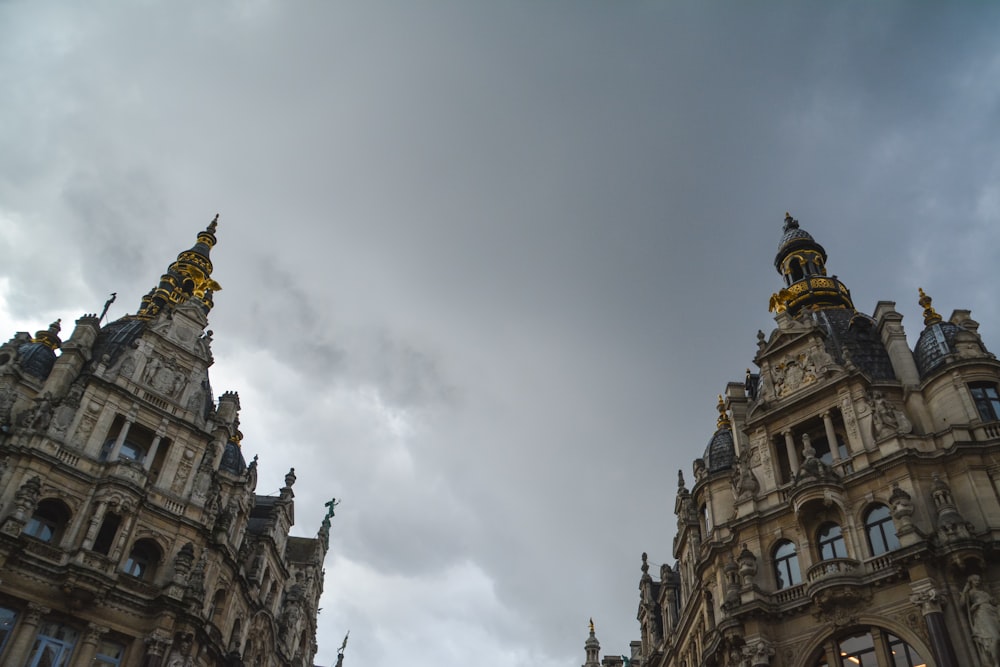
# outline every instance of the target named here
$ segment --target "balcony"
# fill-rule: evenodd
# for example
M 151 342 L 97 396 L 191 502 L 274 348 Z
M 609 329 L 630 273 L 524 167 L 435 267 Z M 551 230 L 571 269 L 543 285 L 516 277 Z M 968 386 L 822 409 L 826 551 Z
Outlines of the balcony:
M 827 609 L 834 607 L 855 604 L 866 597 L 865 569 L 858 560 L 843 558 L 835 558 L 822 561 L 809 568 L 806 575 L 807 593 L 820 608 Z

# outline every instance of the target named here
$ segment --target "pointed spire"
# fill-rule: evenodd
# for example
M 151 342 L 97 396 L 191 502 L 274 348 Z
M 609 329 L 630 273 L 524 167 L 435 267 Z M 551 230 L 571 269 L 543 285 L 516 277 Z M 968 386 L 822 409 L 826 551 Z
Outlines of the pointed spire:
M 136 316 L 142 319 L 150 319 L 166 307 L 170 308 L 190 300 L 198 304 L 207 315 L 213 305 L 213 294 L 223 288 L 211 277 L 213 267 L 209 255 L 216 242 L 215 232 L 218 224 L 218 213 L 206 229 L 198 234 L 195 245 L 179 254 L 175 260 L 161 277 L 159 285 L 143 297 L 141 306 Z
M 918 304 L 923 308 L 924 324 L 927 326 L 941 322 L 942 318 L 935 310 L 932 305 L 932 298 L 926 294 L 922 288 L 918 288 L 919 296 Z

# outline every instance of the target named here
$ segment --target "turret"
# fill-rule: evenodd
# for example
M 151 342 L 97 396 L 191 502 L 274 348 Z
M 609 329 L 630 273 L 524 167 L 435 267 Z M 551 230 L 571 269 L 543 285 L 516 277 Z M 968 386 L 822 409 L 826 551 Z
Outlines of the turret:
M 99 320 L 95 314 L 87 314 L 76 321 L 76 326 L 70 338 L 62 347 L 62 353 L 55 362 L 44 387 L 44 391 L 49 391 L 54 399 L 61 399 L 67 392 L 71 383 L 77 378 L 86 363 L 90 360 L 92 349 L 99 333 Z
M 770 311 L 786 312 L 794 318 L 805 307 L 855 309 L 848 289 L 834 276 L 828 277 L 826 267 L 827 254 L 822 246 L 807 232 L 801 229 L 798 222 L 786 212 L 783 233 L 774 262 L 776 270 L 782 275 L 786 288 L 771 296 Z
M 595 629 L 592 617 L 589 623 L 589 636 L 585 642 L 586 661 L 582 667 L 599 667 L 600 663 L 599 657 L 600 649 L 600 644 L 595 634 Z

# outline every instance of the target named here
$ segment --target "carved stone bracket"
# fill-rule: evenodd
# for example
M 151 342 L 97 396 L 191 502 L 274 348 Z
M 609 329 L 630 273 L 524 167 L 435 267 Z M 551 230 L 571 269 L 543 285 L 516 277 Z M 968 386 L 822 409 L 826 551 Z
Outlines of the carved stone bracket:
M 749 667 L 768 667 L 771 663 L 771 659 L 775 654 L 775 650 L 772 643 L 762 638 L 750 639 L 743 648 L 743 655 L 748 661 Z

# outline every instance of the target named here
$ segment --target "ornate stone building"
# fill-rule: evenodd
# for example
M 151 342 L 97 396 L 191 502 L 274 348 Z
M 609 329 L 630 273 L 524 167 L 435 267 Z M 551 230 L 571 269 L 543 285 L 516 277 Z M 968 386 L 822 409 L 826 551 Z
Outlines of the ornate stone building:
M 777 326 L 770 334 L 757 333 L 756 372 L 747 371 L 745 381 L 729 383 L 719 401 L 717 426 L 702 457 L 694 462 L 691 488 L 680 473 L 675 503 L 674 565 L 663 565 L 655 578 L 643 553 L 638 616 L 642 637 L 631 658 L 632 667 L 891 667 L 929 665 L 940 667 L 1000 667 L 1000 363 L 984 346 L 969 310 L 957 310 L 945 321 L 920 290 L 924 319 L 915 347 L 910 349 L 894 302 L 879 302 L 871 316 L 856 310 L 846 285 L 827 273 L 825 250 L 788 215 L 774 263 L 785 284 L 770 300 Z M 587 646 L 587 667 L 597 664 L 593 632 Z
M 102 326 L 99 316 L 83 315 L 66 342 L 61 341 L 59 321 L 34 336 L 20 332 L 0 348 L 0 665 L 36 667 L 186 667 L 190 666 L 307 667 L 313 664 L 317 610 L 330 524 L 328 515 L 316 538 L 289 537 L 294 518 L 294 470 L 289 471 L 278 496 L 255 495 L 257 457 L 248 464 L 241 451 L 238 394 L 228 391 L 216 400 L 208 378 L 213 334 L 205 328 L 216 290 L 209 253 L 216 241 L 214 220 L 190 249 L 180 254 L 134 314 Z

